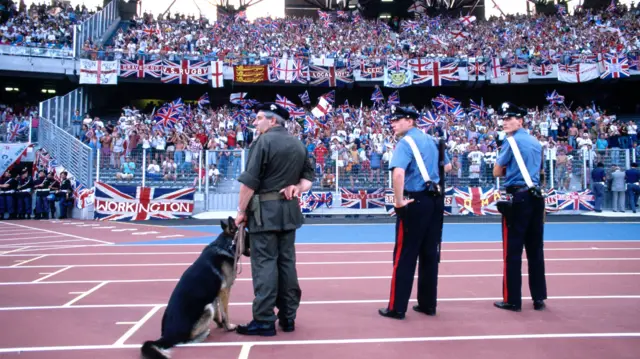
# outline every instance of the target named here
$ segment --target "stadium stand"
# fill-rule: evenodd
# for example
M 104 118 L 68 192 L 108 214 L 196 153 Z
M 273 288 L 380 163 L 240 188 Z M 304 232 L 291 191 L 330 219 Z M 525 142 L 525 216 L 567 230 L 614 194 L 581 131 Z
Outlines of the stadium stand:
M 92 63 L 116 60 L 121 63 L 110 72 L 109 82 L 130 76 L 165 83 L 185 84 L 182 79 L 165 80 L 165 61 L 204 61 L 204 67 L 221 60 L 225 68 L 225 80 L 237 81 L 236 68 L 242 65 L 264 65 L 265 73 L 262 83 L 290 84 L 281 80 L 281 61 L 302 60 L 310 69 L 314 66 L 347 69 L 347 79 L 336 76 L 337 86 L 351 86 L 359 81 L 399 88 L 419 84 L 423 59 L 458 68 L 457 78 L 437 77 L 432 67 L 429 84 L 435 88 L 449 81 L 489 81 L 493 84 L 524 83 L 537 79 L 558 79 L 575 64 L 590 64 L 597 79 L 639 76 L 640 33 L 639 8 L 619 6 L 602 12 L 577 10 L 572 16 L 561 9 L 556 15 L 510 16 L 483 21 L 470 17 L 419 17 L 404 21 L 397 30 L 382 21 L 362 19 L 358 14 L 319 11 L 319 18 L 259 19 L 250 23 L 240 14 L 216 21 L 177 15 L 163 19 L 144 14 L 131 20 L 119 20 L 115 1 L 96 14 L 85 9 L 40 6 L 14 13 L 0 28 L 3 44 L 69 48 L 69 27 L 84 21 L 96 23 L 94 36 L 83 32 L 79 53 L 81 74 Z M 32 133 L 37 132 L 39 118 L 49 128 L 59 128 L 71 135 L 62 137 L 93 157 L 88 163 L 70 157 L 65 166 L 75 169 L 90 188 L 94 179 L 116 185 L 138 185 L 177 188 L 206 186 L 207 193 L 232 193 L 238 190 L 234 180 L 243 168 L 247 149 L 256 135 L 251 128 L 250 100 L 241 93 L 233 93 L 227 105 L 211 105 L 206 92 L 198 101 L 183 101 L 182 97 L 150 109 L 122 108 L 120 115 L 94 112 L 81 86 L 75 92 L 41 103 L 37 117 L 32 109 L 3 109 L 0 125 L 0 139 L 10 142 L 26 141 L 25 129 L 31 117 Z M 305 143 L 318 173 L 312 190 L 340 192 L 342 188 L 378 189 L 390 187 L 388 165 L 395 140 L 386 123 L 389 107 L 401 103 L 398 91 L 385 97 L 377 85 L 367 106 L 338 102 L 332 90 L 317 98 L 332 107 L 318 115 L 307 90 L 298 95 L 303 107 L 272 90 L 274 100 L 286 106 L 298 121 L 288 129 Z M 545 156 L 545 189 L 567 191 L 586 191 L 590 184 L 590 170 L 598 162 L 625 167 L 638 159 L 637 118 L 615 115 L 594 102 L 587 106 L 574 106 L 550 86 L 546 101 L 528 109 L 527 129 L 542 142 Z M 420 126 L 424 131 L 447 140 L 447 152 L 455 168 L 446 178 L 451 187 L 500 187 L 499 180 L 492 176 L 492 167 L 505 134 L 491 104 L 485 105 L 481 95 L 468 102 L 441 94 L 413 105 L 421 112 Z M 413 68 L 413 79 L 406 85 L 387 84 L 387 71 L 394 67 Z M 35 43 L 32 36 L 54 30 L 57 35 Z M 62 159 L 65 152 L 49 143 L 52 158 Z M 302 84 L 315 85 L 311 69 L 306 70 Z M 155 64 L 154 74 L 148 76 L 145 64 Z M 201 81 L 196 83 L 212 83 L 211 71 Z M 122 63 L 138 66 L 137 70 L 124 70 Z M 368 77 L 366 69 L 380 72 Z

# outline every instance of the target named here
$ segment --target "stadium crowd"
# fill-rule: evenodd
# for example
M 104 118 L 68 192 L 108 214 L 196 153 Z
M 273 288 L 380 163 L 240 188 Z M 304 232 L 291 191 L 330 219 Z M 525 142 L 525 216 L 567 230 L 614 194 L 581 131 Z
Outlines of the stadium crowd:
M 7 45 L 27 47 L 52 48 L 71 50 L 73 45 L 73 25 L 79 24 L 93 14 L 84 5 L 73 7 L 62 1 L 55 0 L 45 4 L 32 3 L 27 10 L 22 1 L 18 7 L 13 1 L 7 11 L 8 18 L 0 23 L 0 45 Z
M 251 126 L 252 116 L 250 112 L 236 106 L 212 107 L 182 104 L 181 114 L 166 127 L 154 114 L 145 114 L 135 108 L 124 108 L 120 117 L 104 121 L 98 117 L 85 116 L 77 137 L 101 153 L 100 168 L 111 169 L 118 180 L 140 180 L 142 155 L 145 149 L 147 180 L 166 181 L 192 180 L 198 174 L 199 160 L 203 150 L 213 151 L 207 164 L 202 160 L 214 184 L 226 179 L 234 179 L 240 174 L 241 150 L 246 149 L 257 136 Z M 396 140 L 386 120 L 389 110 L 389 105 L 360 108 L 346 105 L 337 105 L 327 118 L 314 119 L 311 115 L 292 122 L 289 131 L 299 137 L 306 145 L 318 173 L 317 188 L 329 188 L 335 185 L 337 167 L 341 181 L 347 181 L 351 188 L 360 187 L 389 186 L 388 174 L 385 170 L 388 166 Z M 561 103 L 553 103 L 541 108 L 530 108 L 525 129 L 537 137 L 544 147 L 547 173 L 553 167 L 555 189 L 569 190 L 571 174 L 582 176 L 582 161 L 586 158 L 591 167 L 601 160 L 610 165 L 625 165 L 627 148 L 639 158 L 637 124 L 632 121 L 622 121 L 595 106 L 570 109 Z M 417 110 L 437 114 L 434 123 L 421 118 L 419 125 L 422 130 L 447 140 L 447 152 L 452 161 L 454 169 L 448 180 L 451 185 L 492 186 L 495 182 L 491 171 L 504 136 L 501 122 L 492 106 L 465 110 L 463 116 L 425 106 Z
M 161 56 L 169 59 L 206 57 L 211 59 L 228 60 L 233 63 L 252 63 L 265 61 L 270 57 L 320 57 L 353 59 L 387 57 L 486 57 L 495 56 L 550 61 L 554 63 L 568 60 L 572 55 L 632 51 L 640 49 L 640 27 L 638 8 L 619 5 L 615 10 L 598 13 L 579 10 L 573 15 L 544 16 L 509 15 L 503 18 L 492 18 L 487 21 L 475 21 L 475 18 L 420 17 L 415 20 L 385 22 L 378 20 L 365 20 L 348 12 L 333 14 L 320 12 L 320 17 L 316 20 L 310 18 L 258 19 L 251 24 L 237 17 L 215 22 L 206 19 L 179 15 L 165 19 L 146 14 L 135 19 L 128 28 L 118 30 L 113 39 L 113 43 L 100 48 L 130 60 L 142 55 L 152 60 Z

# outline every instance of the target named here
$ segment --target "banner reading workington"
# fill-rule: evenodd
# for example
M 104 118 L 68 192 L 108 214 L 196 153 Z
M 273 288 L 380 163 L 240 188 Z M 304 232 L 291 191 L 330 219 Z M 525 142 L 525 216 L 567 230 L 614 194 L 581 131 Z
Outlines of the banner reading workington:
M 115 186 L 100 182 L 95 182 L 95 211 L 94 217 L 100 220 L 126 221 L 133 220 L 166 219 L 175 219 L 188 217 L 192 215 L 194 207 L 194 198 L 195 188 L 191 187 L 181 189 L 132 186 Z

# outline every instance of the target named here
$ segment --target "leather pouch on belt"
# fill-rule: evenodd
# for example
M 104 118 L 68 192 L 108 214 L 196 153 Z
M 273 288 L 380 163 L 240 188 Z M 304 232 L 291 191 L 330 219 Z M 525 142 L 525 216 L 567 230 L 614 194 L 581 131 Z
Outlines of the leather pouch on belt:
M 249 204 L 249 209 L 253 215 L 257 226 L 262 227 L 261 212 L 260 198 L 258 194 L 255 195 L 253 195 Z

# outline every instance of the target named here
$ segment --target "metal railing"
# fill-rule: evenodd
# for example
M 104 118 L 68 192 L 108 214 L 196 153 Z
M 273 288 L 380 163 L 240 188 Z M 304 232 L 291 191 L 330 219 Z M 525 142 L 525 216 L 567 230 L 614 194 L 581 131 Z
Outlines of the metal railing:
M 94 155 L 92 148 L 84 144 L 68 132 L 57 126 L 50 120 L 40 117 L 38 136 L 40 146 L 48 151 L 57 162 L 61 165 L 79 181 L 89 188 L 93 185 Z
M 83 87 L 79 87 L 65 95 L 53 97 L 40 103 L 39 106 L 39 114 L 41 118 L 44 118 L 50 121 L 55 125 L 68 131 L 73 130 L 73 120 L 77 110 L 80 116 L 86 114 L 90 106 L 88 94 L 85 92 Z
M 114 21 L 119 21 L 119 15 L 118 0 L 113 0 L 108 4 L 99 12 L 96 13 L 79 25 L 74 28 L 74 45 L 75 53 L 80 55 L 84 42 L 90 39 L 97 43 Z

